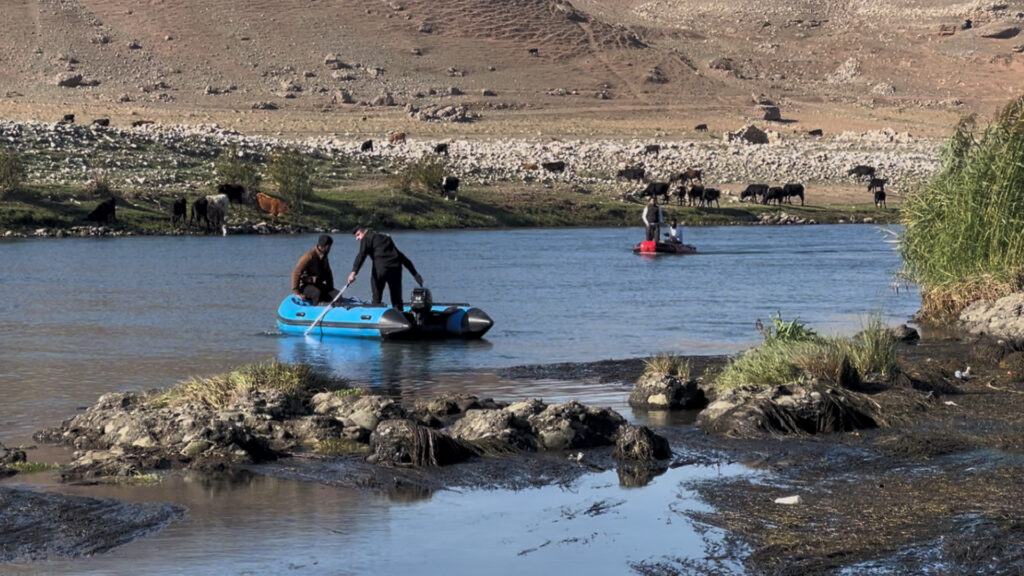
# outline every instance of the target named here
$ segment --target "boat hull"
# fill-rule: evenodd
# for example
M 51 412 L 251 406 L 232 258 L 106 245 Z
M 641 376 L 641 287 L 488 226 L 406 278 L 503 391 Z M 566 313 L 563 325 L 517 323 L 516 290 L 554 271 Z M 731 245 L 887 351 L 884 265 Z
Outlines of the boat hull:
M 407 305 L 402 312 L 389 306 L 368 304 L 354 300 L 342 299 L 329 309 L 327 305 L 311 305 L 293 296 L 288 296 L 280 303 L 277 319 L 279 329 L 286 334 L 303 334 L 316 323 L 309 335 L 383 339 L 481 338 L 494 324 L 489 316 L 480 309 L 464 304 L 434 304 L 427 310 L 414 311 Z M 316 322 L 322 313 L 324 318 Z
M 677 242 L 666 242 L 644 241 L 634 246 L 633 252 L 639 254 L 653 255 L 660 254 L 692 254 L 698 252 L 694 246 Z

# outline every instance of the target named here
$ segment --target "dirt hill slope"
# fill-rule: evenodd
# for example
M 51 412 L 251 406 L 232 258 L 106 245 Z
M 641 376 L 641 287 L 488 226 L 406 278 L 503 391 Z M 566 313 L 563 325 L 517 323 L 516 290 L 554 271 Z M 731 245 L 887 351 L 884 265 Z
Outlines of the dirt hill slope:
M 1024 0 L 964 3 L 917 0 L 895 3 L 882 0 L 648 0 L 399 0 L 355 2 L 340 0 L 150 0 L 128 4 L 115 0 L 9 0 L 0 19 L 0 118 L 52 122 L 74 112 L 79 122 L 107 116 L 117 125 L 143 119 L 171 123 L 215 123 L 247 132 L 299 134 L 322 133 L 379 137 L 396 128 L 423 135 L 493 138 L 508 135 L 588 137 L 692 135 L 694 124 L 707 123 L 713 134 L 764 118 L 752 96 L 762 96 L 780 107 L 779 130 L 896 128 L 926 135 L 943 135 L 958 116 L 977 112 L 983 119 L 1016 95 L 1024 79 Z M 476 122 L 426 122 L 411 118 L 416 109 L 463 105 Z

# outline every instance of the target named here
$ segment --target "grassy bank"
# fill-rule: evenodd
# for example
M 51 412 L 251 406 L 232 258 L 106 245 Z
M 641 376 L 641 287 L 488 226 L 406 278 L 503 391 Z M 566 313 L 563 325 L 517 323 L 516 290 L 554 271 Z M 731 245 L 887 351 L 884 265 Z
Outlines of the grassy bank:
M 938 318 L 957 313 L 968 304 L 978 299 L 998 297 L 1024 288 L 1024 174 L 1024 96 L 1006 107 L 983 132 L 975 133 L 973 120 L 964 120 L 958 125 L 943 152 L 941 171 L 931 182 L 907 197 L 903 217 L 906 230 L 900 242 L 909 277 L 921 285 L 922 312 L 929 317 Z

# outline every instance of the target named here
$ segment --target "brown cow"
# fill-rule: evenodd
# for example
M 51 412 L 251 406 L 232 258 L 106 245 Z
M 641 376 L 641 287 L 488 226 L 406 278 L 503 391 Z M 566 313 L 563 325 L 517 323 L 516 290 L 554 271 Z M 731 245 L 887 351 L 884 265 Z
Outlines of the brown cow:
M 394 132 L 389 135 L 388 140 L 390 144 L 394 145 L 400 143 L 405 143 L 407 135 L 405 132 Z
M 261 210 L 268 213 L 275 219 L 279 216 L 283 215 L 290 211 L 290 206 L 284 202 L 278 199 L 261 192 L 256 194 L 256 200 L 260 209 Z

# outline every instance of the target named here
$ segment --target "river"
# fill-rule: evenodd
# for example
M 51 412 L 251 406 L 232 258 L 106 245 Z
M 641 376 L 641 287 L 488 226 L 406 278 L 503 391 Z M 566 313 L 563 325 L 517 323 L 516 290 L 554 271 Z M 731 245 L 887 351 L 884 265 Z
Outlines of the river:
M 901 263 L 887 232 L 872 225 L 775 227 L 714 227 L 687 229 L 685 240 L 699 248 L 696 255 L 644 257 L 631 253 L 639 229 L 555 229 L 404 232 L 393 234 L 398 246 L 414 261 L 436 301 L 468 302 L 486 311 L 496 323 L 482 341 L 407 343 L 281 336 L 274 325 L 277 305 L 288 292 L 290 272 L 299 255 L 313 246 L 316 236 L 153 237 L 0 241 L 0 396 L 0 440 L 7 445 L 30 444 L 32 432 L 58 423 L 106 392 L 167 387 L 190 377 L 218 374 L 247 363 L 277 359 L 310 362 L 365 385 L 409 399 L 455 390 L 505 400 L 536 396 L 552 403 L 570 398 L 611 407 L 636 421 L 626 402 L 631 382 L 511 381 L 498 376 L 498 369 L 515 365 L 631 358 L 661 353 L 692 354 L 734 353 L 761 340 L 753 324 L 779 313 L 827 334 L 852 335 L 875 313 L 889 323 L 905 323 L 920 305 L 917 290 L 893 284 Z M 409 574 L 429 566 L 451 574 L 578 571 L 599 574 L 627 573 L 629 564 L 667 553 L 700 555 L 704 538 L 676 509 L 701 506 L 679 486 L 689 478 L 748 473 L 737 464 L 675 468 L 642 489 L 621 488 L 613 472 L 585 476 L 578 485 L 515 491 L 444 492 L 407 502 L 331 487 L 259 476 L 242 483 L 223 484 L 176 475 L 157 487 L 60 487 L 46 474 L 15 477 L 13 481 L 83 494 L 178 502 L 190 507 L 188 518 L 157 534 L 94 558 L 7 566 L 25 574 L 213 573 Z M 339 281 L 347 274 L 357 247 L 352 235 L 338 233 L 330 258 Z M 369 298 L 369 261 L 347 296 Z M 583 513 L 599 501 L 614 504 L 609 512 L 594 516 Z M 459 556 L 451 556 L 449 543 L 459 541 Z M 407 273 L 405 293 L 413 286 Z

